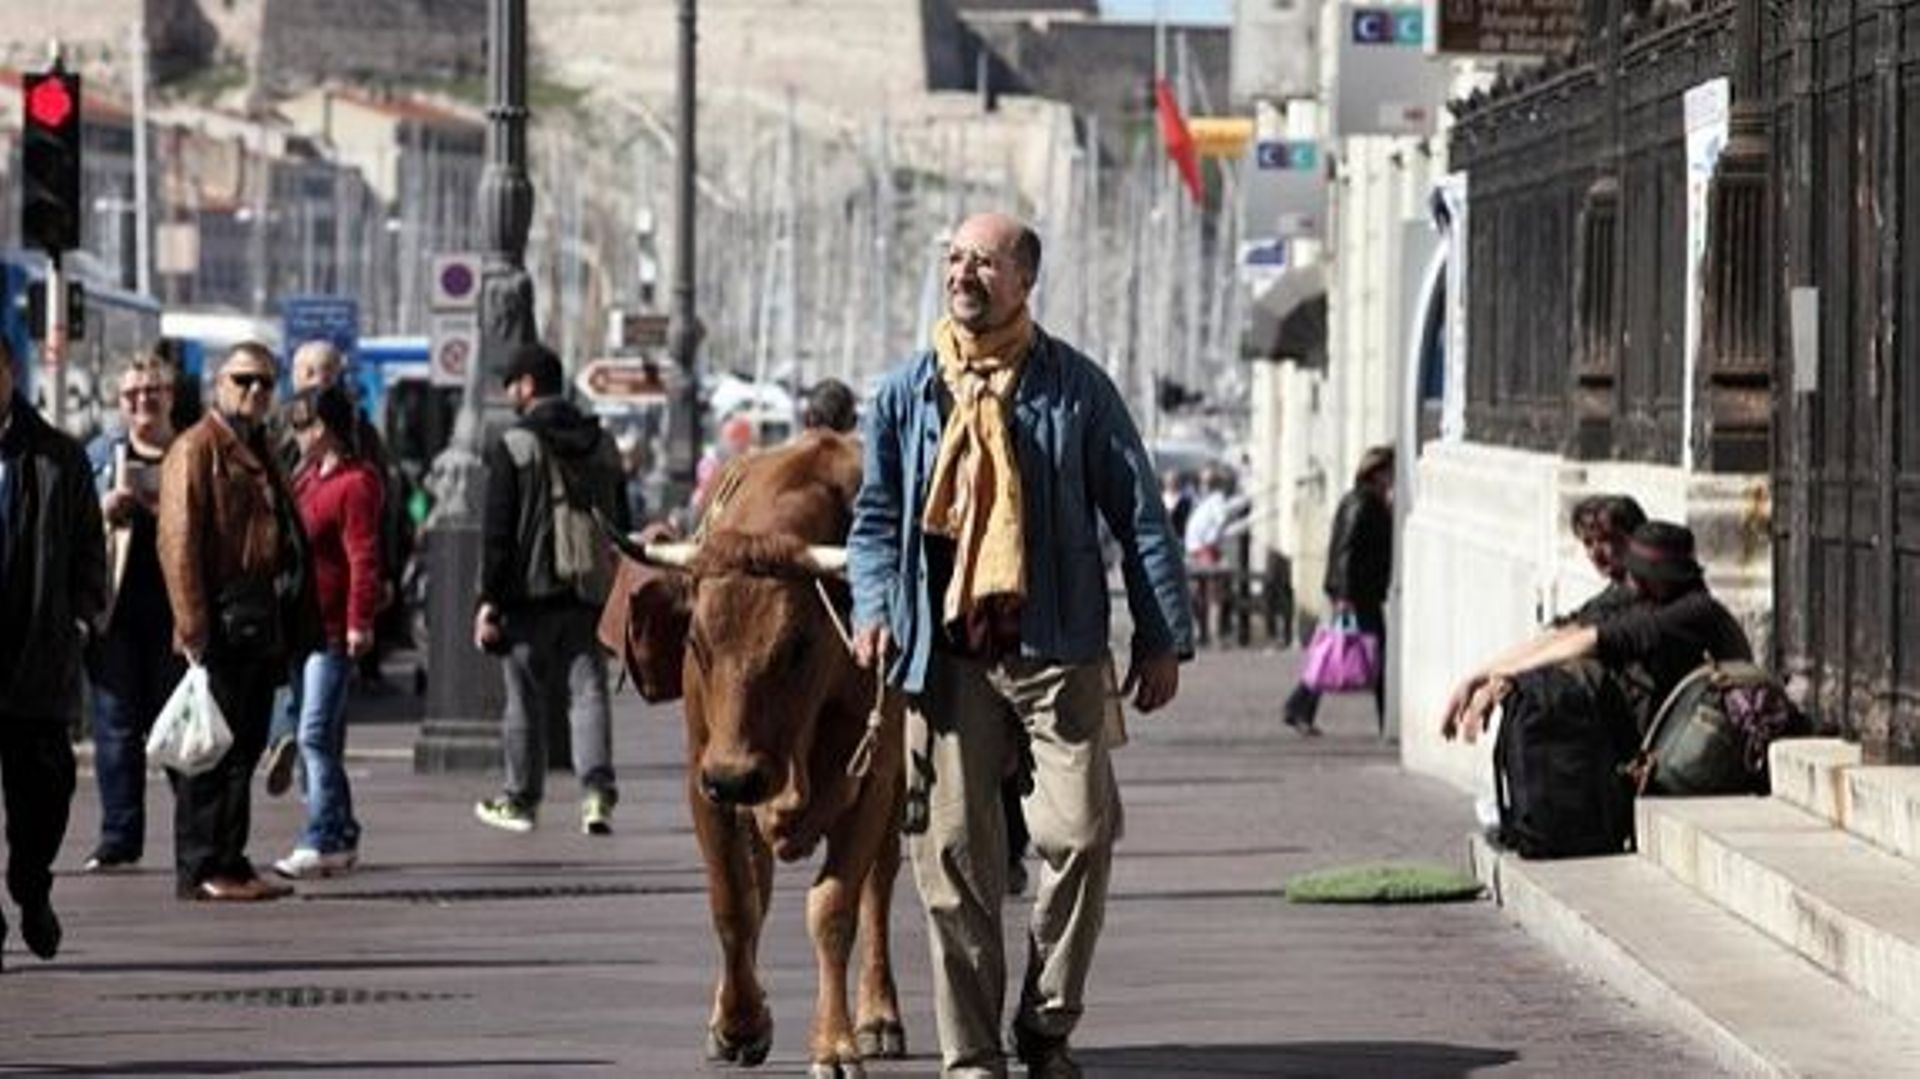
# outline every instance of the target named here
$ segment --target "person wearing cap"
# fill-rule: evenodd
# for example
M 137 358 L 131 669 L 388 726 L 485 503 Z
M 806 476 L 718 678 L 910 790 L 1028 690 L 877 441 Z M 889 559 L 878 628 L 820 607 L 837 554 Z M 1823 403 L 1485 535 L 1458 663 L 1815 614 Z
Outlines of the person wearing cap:
M 1336 509 L 1328 549 L 1328 561 L 1323 586 L 1334 617 L 1351 614 L 1360 632 L 1374 636 L 1379 645 L 1373 685 L 1379 729 L 1384 733 L 1385 603 L 1392 574 L 1392 498 L 1395 468 L 1394 447 L 1383 445 L 1366 449 L 1356 469 L 1353 484 Z M 1283 721 L 1302 735 L 1318 736 L 1316 721 L 1320 693 L 1301 680 L 1283 706 Z
M 544 791 L 549 709 L 567 701 L 573 764 L 583 789 L 581 828 L 589 835 L 609 835 L 617 793 L 611 755 L 606 661 L 597 640 L 597 620 L 604 595 L 584 595 L 578 582 L 563 577 L 556 564 L 557 503 L 588 504 L 623 534 L 632 528 L 618 449 L 598 422 L 563 398 L 564 376 L 559 357 L 536 342 L 515 348 L 502 381 L 520 419 L 488 447 L 480 591 L 473 630 L 476 647 L 503 657 L 507 701 L 503 718 L 504 784 L 500 796 L 476 803 L 475 816 L 490 826 L 521 834 L 533 830 Z
M 1491 664 L 1468 677 L 1466 694 L 1455 693 L 1442 720 L 1442 734 L 1449 739 L 1462 734 L 1470 740 L 1484 727 L 1487 714 L 1509 689 L 1513 678 L 1525 672 L 1577 659 L 1594 658 L 1616 675 L 1636 667 L 1645 689 L 1628 693 L 1640 714 L 1634 718 L 1644 731 L 1652 712 L 1706 656 L 1718 660 L 1751 660 L 1751 645 L 1737 620 L 1709 591 L 1696 556 L 1692 530 L 1671 522 L 1649 521 L 1635 530 L 1622 555 L 1629 583 L 1642 602 L 1617 610 L 1596 623 L 1572 626 L 1547 636 L 1524 654 Z
M 357 863 L 360 827 L 353 814 L 351 790 L 343 764 L 349 677 L 351 662 L 371 650 L 381 590 L 379 531 L 384 493 L 381 477 L 353 448 L 358 413 L 344 389 L 336 384 L 303 389 L 288 404 L 285 417 L 302 453 L 291 484 L 308 541 L 324 635 L 322 646 L 298 658 L 292 697 L 298 719 L 297 744 L 304 765 L 307 823 L 293 851 L 272 866 L 279 875 L 294 879 L 329 876 L 351 871 Z

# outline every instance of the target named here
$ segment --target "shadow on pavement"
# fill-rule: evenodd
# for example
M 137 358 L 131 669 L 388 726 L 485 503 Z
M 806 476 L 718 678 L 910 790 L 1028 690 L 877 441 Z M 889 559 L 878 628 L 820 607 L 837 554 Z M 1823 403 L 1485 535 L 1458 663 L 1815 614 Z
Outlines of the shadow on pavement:
M 1075 1059 L 1091 1075 L 1179 1076 L 1194 1079 L 1258 1076 L 1310 1079 L 1363 1076 L 1374 1079 L 1463 1079 L 1481 1069 L 1513 1063 L 1520 1055 L 1510 1050 L 1427 1042 L 1302 1042 L 1267 1045 L 1174 1045 L 1076 1049 Z
M 31 1076 L 238 1075 L 272 1072 L 298 1072 L 449 1071 L 479 1073 L 505 1070 L 525 1074 L 527 1070 L 605 1068 L 614 1065 L 616 1061 L 591 1058 L 574 1058 L 430 1060 L 410 1059 L 278 1060 L 258 1058 L 246 1060 L 168 1060 L 122 1061 L 98 1064 L 40 1064 L 28 1063 L 0 1065 L 0 1076 Z

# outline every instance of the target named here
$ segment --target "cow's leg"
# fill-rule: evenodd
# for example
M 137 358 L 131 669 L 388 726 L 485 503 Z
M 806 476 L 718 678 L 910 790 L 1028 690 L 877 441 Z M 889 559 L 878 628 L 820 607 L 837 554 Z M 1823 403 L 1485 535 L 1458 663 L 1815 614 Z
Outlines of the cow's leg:
M 863 1056 L 871 1058 L 896 1059 L 906 1056 L 906 1043 L 891 966 L 890 937 L 890 910 L 901 859 L 900 841 L 890 822 L 860 892 L 860 921 L 863 955 L 857 1007 L 856 1042 Z M 898 781 L 888 786 L 895 793 L 892 811 L 882 815 L 891 822 L 899 817 L 902 788 Z
M 810 1052 L 816 1076 L 849 1076 L 862 1074 L 859 1064 L 862 1055 L 847 1007 L 847 976 L 865 885 L 884 846 L 893 846 L 897 866 L 896 812 L 879 812 L 877 793 L 884 789 L 890 793 L 884 800 L 891 809 L 898 778 L 888 775 L 892 782 L 876 783 L 880 777 L 868 776 L 862 798 L 828 833 L 825 861 L 808 895 L 807 912 L 808 927 L 815 946 L 818 967 L 816 1010 L 810 1037 Z
M 695 831 L 705 861 L 711 917 L 722 949 L 722 967 L 710 1023 L 707 1053 L 709 1059 L 753 1066 L 763 1062 L 771 1045 L 772 1021 L 756 971 L 757 944 L 771 878 L 770 863 L 749 822 L 732 809 L 714 805 L 698 790 L 697 769 L 689 769 L 687 791 Z M 767 862 L 756 871 L 756 862 Z

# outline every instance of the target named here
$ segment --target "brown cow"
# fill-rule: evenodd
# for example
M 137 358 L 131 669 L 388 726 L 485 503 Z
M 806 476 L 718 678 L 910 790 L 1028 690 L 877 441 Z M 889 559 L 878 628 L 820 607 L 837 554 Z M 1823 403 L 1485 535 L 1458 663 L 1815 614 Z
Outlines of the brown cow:
M 856 667 L 826 604 L 845 605 L 845 585 L 830 576 L 847 533 L 862 467 L 856 441 L 820 430 L 781 448 L 745 458 L 717 491 L 697 547 L 622 542 L 627 555 L 677 571 L 626 573 L 625 612 L 631 628 L 607 625 L 605 635 L 622 644 L 635 680 L 650 697 L 672 697 L 659 676 L 677 654 L 687 736 L 687 795 L 707 871 L 711 911 L 723 955 L 707 1049 L 709 1060 L 758 1065 L 769 1051 L 773 1024 L 755 968 L 757 942 L 771 896 L 772 859 L 804 859 L 825 838 L 825 860 L 807 897 L 807 921 L 818 959 L 818 991 L 809 1047 L 815 1076 L 859 1076 L 862 1056 L 899 1057 L 906 1053 L 889 954 L 889 909 L 900 860 L 898 822 L 903 792 L 900 712 L 889 706 L 865 776 L 848 775 L 875 701 L 874 676 Z M 855 908 L 865 945 L 855 1026 L 848 1016 L 845 981 L 855 933 Z

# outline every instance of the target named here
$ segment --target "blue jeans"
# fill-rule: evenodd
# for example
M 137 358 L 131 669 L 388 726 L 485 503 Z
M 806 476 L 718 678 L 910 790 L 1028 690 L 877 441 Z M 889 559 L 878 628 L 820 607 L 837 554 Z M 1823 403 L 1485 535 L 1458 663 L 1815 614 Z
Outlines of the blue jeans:
M 353 816 L 351 792 L 344 766 L 348 681 L 353 663 L 343 651 L 329 649 L 311 653 L 303 664 L 298 686 L 297 704 L 299 719 L 297 737 L 304 769 L 307 822 L 299 844 L 326 854 L 357 849 L 361 829 Z
M 91 730 L 95 748 L 95 770 L 101 800 L 100 851 L 136 861 L 144 851 L 147 762 L 144 745 L 153 722 L 184 671 L 184 666 L 163 653 L 157 660 L 116 671 L 114 677 L 93 680 Z

